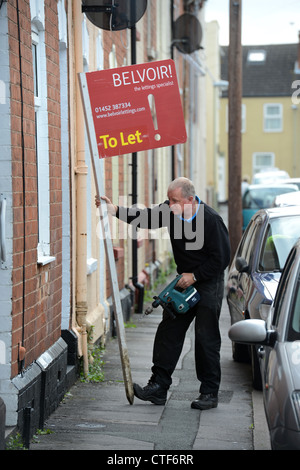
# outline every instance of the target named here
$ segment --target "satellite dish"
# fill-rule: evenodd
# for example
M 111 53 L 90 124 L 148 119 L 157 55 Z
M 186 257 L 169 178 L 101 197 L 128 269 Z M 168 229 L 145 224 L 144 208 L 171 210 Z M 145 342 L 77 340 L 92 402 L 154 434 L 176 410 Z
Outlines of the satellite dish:
M 174 35 L 173 40 L 174 44 L 179 51 L 186 54 L 190 54 L 196 50 L 201 49 L 202 32 L 202 28 L 200 23 L 196 16 L 190 13 L 185 13 L 178 17 L 174 24 Z
M 147 8 L 147 0 L 82 0 L 82 12 L 84 12 L 89 20 L 96 26 L 102 29 L 116 31 L 133 27 L 143 16 Z

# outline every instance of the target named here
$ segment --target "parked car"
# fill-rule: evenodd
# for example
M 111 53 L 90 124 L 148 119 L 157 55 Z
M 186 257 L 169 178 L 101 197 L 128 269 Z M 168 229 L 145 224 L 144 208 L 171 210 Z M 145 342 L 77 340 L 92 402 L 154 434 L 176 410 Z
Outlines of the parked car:
M 257 211 L 261 209 L 273 207 L 276 196 L 286 193 L 290 192 L 294 192 L 298 191 L 298 187 L 295 185 L 281 184 L 277 184 L 273 184 L 257 185 L 250 185 L 246 190 L 243 196 L 242 201 L 243 232 L 245 230 L 251 218 Z
M 295 193 L 294 192 L 282 194 L 278 196 L 276 196 L 274 203 L 274 207 L 293 206 L 299 206 L 300 204 L 300 191 L 299 191 Z
M 259 360 L 263 385 L 263 397 L 266 416 L 270 434 L 271 447 L 275 450 L 300 450 L 300 238 L 291 251 L 286 262 L 277 291 L 274 303 L 270 313 L 268 322 L 252 319 L 237 323 L 230 328 L 229 335 L 232 341 L 253 345 L 260 345 L 259 352 Z
M 283 182 L 289 178 L 289 174 L 286 171 L 280 170 L 277 168 L 273 168 L 268 170 L 263 170 L 257 173 L 253 176 L 252 183 L 255 184 L 265 184 L 277 182 Z
M 274 300 L 283 267 L 289 253 L 300 233 L 300 207 L 286 207 L 260 210 L 254 215 L 243 235 L 228 271 L 227 286 L 227 299 L 232 325 L 245 319 L 266 319 L 265 313 Z M 233 342 L 232 347 L 234 361 L 245 361 L 251 359 L 252 365 L 253 384 L 255 388 L 261 389 L 261 380 L 256 347 L 249 347 Z
M 295 184 L 299 187 L 298 188 L 300 192 L 300 178 L 289 178 L 282 181 L 286 184 Z

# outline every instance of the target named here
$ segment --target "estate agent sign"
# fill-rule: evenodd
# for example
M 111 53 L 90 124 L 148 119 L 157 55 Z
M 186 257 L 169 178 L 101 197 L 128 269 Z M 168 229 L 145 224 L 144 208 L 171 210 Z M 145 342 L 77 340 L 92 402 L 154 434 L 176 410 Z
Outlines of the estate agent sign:
M 85 73 L 97 142 L 99 157 L 104 158 L 178 144 L 186 141 L 186 132 L 174 60 L 165 60 L 93 72 Z

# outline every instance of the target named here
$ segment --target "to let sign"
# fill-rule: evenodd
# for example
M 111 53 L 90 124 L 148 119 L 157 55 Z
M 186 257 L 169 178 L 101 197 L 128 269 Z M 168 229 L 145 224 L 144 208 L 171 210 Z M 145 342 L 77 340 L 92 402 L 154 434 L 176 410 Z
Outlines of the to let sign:
M 173 145 L 185 142 L 187 138 L 174 60 L 165 60 L 94 72 L 86 73 L 86 78 L 98 149 L 99 157 L 103 158 Z

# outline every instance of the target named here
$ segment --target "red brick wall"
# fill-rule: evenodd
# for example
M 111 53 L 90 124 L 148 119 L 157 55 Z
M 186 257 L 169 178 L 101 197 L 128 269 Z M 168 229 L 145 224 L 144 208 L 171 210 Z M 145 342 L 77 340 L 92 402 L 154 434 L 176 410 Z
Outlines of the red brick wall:
M 109 55 L 112 50 L 113 44 L 115 44 L 116 50 L 116 58 L 118 67 L 122 66 L 127 55 L 127 51 L 124 45 L 126 46 L 127 36 L 127 30 L 115 31 L 113 32 L 103 31 L 104 62 L 104 69 L 110 68 L 109 61 Z M 106 195 L 110 198 L 112 198 L 112 159 L 108 157 L 105 161 L 105 169 Z M 124 174 L 123 170 L 124 166 L 124 159 L 129 165 L 131 162 L 131 156 L 112 157 L 119 159 L 119 193 L 122 197 L 124 194 Z M 116 262 L 116 267 L 118 278 L 119 289 L 123 289 L 124 285 L 129 280 L 124 278 L 124 257 L 120 257 Z M 109 274 L 109 270 L 107 270 L 107 278 L 106 280 L 107 290 L 106 294 L 108 298 L 112 295 L 110 278 Z M 124 249 L 124 240 L 120 240 L 119 247 Z M 112 201 L 116 204 L 120 201 Z M 130 38 L 128 46 L 130 47 Z
M 50 203 L 50 253 L 56 257 L 56 260 L 49 270 L 49 277 L 48 281 L 49 289 L 47 311 L 48 309 L 48 320 L 51 324 L 51 335 L 48 336 L 48 347 L 60 337 L 61 317 L 62 277 L 62 193 L 61 166 L 60 107 L 60 83 L 59 60 L 59 40 L 58 27 L 57 4 L 57 0 L 45 0 L 45 33 L 47 65 L 48 116 L 49 136 L 49 151 Z
M 108 32 L 103 31 L 104 59 L 104 68 L 109 68 L 109 53 L 111 52 L 113 43 L 116 45 L 117 63 L 119 67 L 123 65 L 127 52 L 125 47 L 127 34 L 126 30 L 122 31 Z M 137 177 L 143 179 L 142 182 L 145 188 L 145 200 L 141 200 L 138 196 L 138 202 L 149 206 L 150 197 L 148 193 L 150 175 L 148 169 L 147 163 L 148 159 L 147 152 L 142 152 L 138 155 L 138 159 L 145 158 L 145 173 L 139 172 Z M 124 176 L 122 170 L 127 165 L 131 164 L 132 159 L 130 155 L 119 157 L 119 196 L 129 196 L 124 193 Z M 143 22 L 137 25 L 137 38 L 142 37 L 144 41 L 144 62 L 148 62 L 147 51 L 147 10 Z M 105 170 L 106 192 L 108 197 L 112 197 L 112 170 L 111 159 L 105 159 Z M 130 281 L 124 278 L 124 259 L 120 258 L 116 263 L 119 285 L 120 290 L 124 285 Z M 145 250 L 145 259 L 146 263 L 150 263 L 153 255 L 153 242 L 150 242 L 145 239 L 138 251 L 138 257 L 140 250 Z M 152 20 L 151 24 L 152 34 L 152 46 L 155 51 L 156 47 L 156 25 L 155 21 L 156 15 L 156 2 L 152 2 L 152 10 L 151 14 Z M 111 295 L 109 272 L 107 274 L 107 297 Z M 129 39 L 127 46 L 129 49 L 129 66 L 131 63 L 131 52 L 130 35 L 128 35 Z M 120 240 L 120 247 L 124 248 L 124 240 Z M 128 197 L 128 204 L 131 205 L 131 198 Z M 137 41 L 137 48 L 141 46 Z M 119 201 L 112 201 L 117 205 Z M 125 240 L 126 244 L 131 240 Z M 131 184 L 129 180 L 129 189 Z
M 24 367 L 27 367 L 60 337 L 61 311 L 61 226 L 62 214 L 61 201 L 60 126 L 59 61 L 58 25 L 56 0 L 47 0 L 45 13 L 46 31 L 45 35 L 48 78 L 49 142 L 51 219 L 50 226 L 51 254 L 56 257 L 56 261 L 44 267 L 37 266 L 38 225 L 37 186 L 37 171 L 35 145 L 35 126 L 31 34 L 30 0 L 19 0 L 19 13 L 21 45 L 23 106 L 23 121 L 21 117 L 22 113 L 17 12 L 17 0 L 12 0 L 7 3 L 11 77 L 11 125 L 13 208 L 13 272 L 12 276 L 13 290 L 12 317 L 12 378 L 19 372 L 18 350 L 23 340 L 26 351 Z M 23 182 L 25 186 L 25 202 L 23 196 Z M 23 123 L 24 139 L 22 143 L 22 123 Z M 24 234 L 25 236 L 25 256 L 24 253 Z

